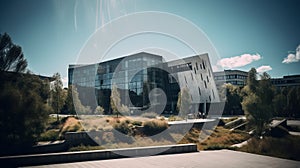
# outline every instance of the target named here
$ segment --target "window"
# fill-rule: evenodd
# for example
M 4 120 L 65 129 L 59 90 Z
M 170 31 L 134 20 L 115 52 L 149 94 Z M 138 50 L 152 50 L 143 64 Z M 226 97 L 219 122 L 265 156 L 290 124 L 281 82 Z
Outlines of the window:
M 198 67 L 198 63 L 196 61 L 196 66 L 197 70 L 199 70 Z
M 199 96 L 201 96 L 201 91 L 199 87 L 198 88 Z
M 191 71 L 192 69 L 192 64 L 191 63 L 187 63 L 188 66 Z
M 207 75 L 207 81 L 209 84 L 209 79 Z
M 204 82 L 205 88 L 207 88 L 207 84 L 205 80 Z

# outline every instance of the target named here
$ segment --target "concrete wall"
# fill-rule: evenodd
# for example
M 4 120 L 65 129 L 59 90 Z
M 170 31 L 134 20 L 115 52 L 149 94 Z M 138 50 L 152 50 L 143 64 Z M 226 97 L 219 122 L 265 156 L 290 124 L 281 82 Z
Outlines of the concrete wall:
M 0 157 L 0 161 L 1 165 L 10 166 L 8 167 L 20 166 L 39 165 L 52 164 L 61 163 L 76 162 L 92 160 L 112 159 L 128 157 L 128 155 L 133 157 L 146 156 L 150 154 L 156 153 L 158 151 L 163 151 L 156 155 L 167 154 L 185 153 L 190 152 L 197 152 L 197 144 L 181 144 L 179 145 L 174 145 L 158 146 L 148 147 L 130 148 L 124 149 L 102 150 L 87 151 L 75 152 L 70 152 L 52 153 L 46 154 L 26 155 L 16 156 Z

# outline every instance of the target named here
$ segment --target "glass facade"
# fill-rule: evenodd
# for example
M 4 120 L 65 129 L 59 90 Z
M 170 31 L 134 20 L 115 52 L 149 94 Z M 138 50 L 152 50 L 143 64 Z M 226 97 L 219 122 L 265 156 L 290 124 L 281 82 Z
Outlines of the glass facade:
M 130 109 L 146 109 L 155 104 L 160 104 L 159 97 L 162 96 L 157 89 L 162 90 L 165 94 L 167 101 L 164 107 L 164 111 L 175 113 L 177 104 L 178 96 L 181 87 L 189 86 L 193 103 L 196 103 L 198 107 L 200 102 L 206 102 L 217 101 L 220 99 L 213 93 L 217 93 L 207 54 L 202 57 L 198 56 L 190 57 L 184 60 L 165 62 L 161 56 L 145 53 L 140 53 L 96 64 L 86 65 L 69 65 L 69 85 L 75 85 L 79 92 L 79 96 L 82 104 L 91 106 L 92 110 L 98 105 L 104 108 L 105 113 L 111 114 L 110 99 L 112 86 L 116 86 L 120 94 L 121 104 L 125 105 Z M 149 96 L 149 91 L 153 96 L 150 103 Z M 191 88 L 196 86 L 196 91 Z M 157 92 L 152 93 L 155 89 Z
M 110 102 L 111 86 L 116 85 L 120 94 L 121 100 L 121 104 L 128 105 L 128 104 L 134 107 L 147 108 L 149 105 L 148 94 L 148 90 L 151 90 L 155 88 L 160 88 L 165 91 L 165 77 L 166 73 L 163 73 L 160 67 L 163 66 L 162 57 L 150 54 L 141 53 L 139 54 L 130 56 L 116 59 L 96 64 L 83 66 L 76 66 L 70 65 L 69 70 L 69 85 L 76 85 L 77 88 L 82 89 L 82 88 L 95 90 L 96 103 L 101 106 L 107 111 L 111 112 L 109 100 Z M 87 99 L 81 95 L 80 96 L 83 101 Z M 82 102 L 83 104 L 89 102 Z M 129 100 L 127 96 L 127 95 L 129 95 Z

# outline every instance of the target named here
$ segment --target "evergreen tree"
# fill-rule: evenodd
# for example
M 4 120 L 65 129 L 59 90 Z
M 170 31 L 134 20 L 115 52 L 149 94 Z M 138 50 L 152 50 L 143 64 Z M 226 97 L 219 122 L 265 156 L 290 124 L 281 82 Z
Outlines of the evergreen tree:
M 49 86 L 46 82 L 41 80 L 36 76 L 28 74 L 12 74 L 8 73 L 0 72 L 0 80 L 1 78 L 0 87 L 0 146 L 1 150 L 0 153 L 19 152 L 23 152 L 30 148 L 36 141 L 40 134 L 44 131 L 45 125 L 49 115 L 50 108 L 47 104 L 47 100 L 49 96 Z
M 260 136 L 262 135 L 264 131 L 268 126 L 271 121 L 273 111 L 273 107 L 274 89 L 272 85 L 270 80 L 270 76 L 266 73 L 263 73 L 263 75 L 261 75 L 261 79 L 262 80 L 258 81 L 256 75 L 257 75 L 256 70 L 252 68 L 249 72 L 247 81 L 248 81 L 246 86 L 244 87 L 242 91 L 244 96 L 243 98 L 242 105 L 243 109 L 250 124 L 254 125 L 255 126 L 257 135 Z
M 187 115 L 189 112 L 191 105 L 191 96 L 189 92 L 189 89 L 187 87 L 183 87 L 185 88 L 182 88 L 180 92 L 178 94 L 177 109 L 180 114 L 181 112 L 181 115 L 187 119 Z
M 7 33 L 2 34 L 4 35 L 0 34 L 0 71 L 6 71 L 21 72 L 25 72 L 27 66 L 27 62 L 23 54 L 22 49 L 20 46 L 13 44 L 13 43 L 10 37 Z
M 59 73 L 55 73 L 53 76 L 54 80 L 55 79 L 51 86 L 51 105 L 53 109 L 57 115 L 57 121 L 59 121 L 59 114 L 62 109 L 65 99 L 64 101 L 63 89 L 63 85 L 60 74 Z
M 117 87 L 118 86 L 114 85 L 113 84 L 110 98 L 110 102 L 111 108 L 113 112 L 113 114 L 116 114 L 117 115 L 117 119 L 120 113 L 119 109 L 121 109 L 121 103 L 120 94 L 118 90 L 117 91 Z

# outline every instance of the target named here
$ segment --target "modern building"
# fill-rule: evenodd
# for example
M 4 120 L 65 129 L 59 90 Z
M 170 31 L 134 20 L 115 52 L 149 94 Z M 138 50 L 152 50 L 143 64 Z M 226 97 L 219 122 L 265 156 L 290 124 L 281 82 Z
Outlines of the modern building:
M 225 83 L 229 83 L 233 85 L 242 87 L 246 85 L 247 78 L 248 76 L 248 72 L 243 71 L 239 70 L 223 70 L 225 71 L 218 72 L 214 72 L 214 77 L 217 87 L 217 88 L 221 88 L 221 86 Z
M 285 87 L 300 86 L 300 75 L 289 75 L 287 76 L 283 76 L 283 78 L 273 78 L 271 79 L 271 83 L 275 86 L 279 88 Z
M 106 113 L 110 113 L 110 98 L 112 86 L 115 85 L 120 93 L 121 103 L 127 106 L 131 109 L 146 109 L 154 105 L 161 108 L 162 107 L 164 112 L 176 112 L 176 107 L 180 88 L 188 88 L 192 103 L 192 112 L 205 111 L 206 103 L 212 103 L 220 101 L 213 75 L 211 65 L 207 54 L 188 57 L 180 60 L 165 61 L 162 56 L 143 52 L 135 54 L 99 63 L 87 65 L 69 65 L 69 85 L 75 85 L 79 91 L 80 99 L 84 105 L 88 104 L 93 107 L 98 105 L 103 107 Z M 162 100 L 168 100 L 165 102 Z

